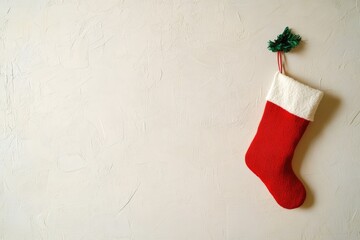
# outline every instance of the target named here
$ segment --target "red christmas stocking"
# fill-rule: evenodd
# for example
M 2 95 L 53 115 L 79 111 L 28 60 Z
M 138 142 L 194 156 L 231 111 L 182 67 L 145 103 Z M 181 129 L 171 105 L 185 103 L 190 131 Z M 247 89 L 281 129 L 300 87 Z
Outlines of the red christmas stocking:
M 305 199 L 306 193 L 304 186 L 294 173 L 292 167 L 292 160 L 295 149 L 310 121 L 313 121 L 316 110 L 324 92 L 322 92 L 300 83 L 291 78 L 280 73 L 276 73 L 270 90 L 267 96 L 267 100 L 264 112 L 256 134 L 246 154 L 245 159 L 247 166 L 262 180 L 279 205 L 288 209 L 292 209 L 301 206 Z

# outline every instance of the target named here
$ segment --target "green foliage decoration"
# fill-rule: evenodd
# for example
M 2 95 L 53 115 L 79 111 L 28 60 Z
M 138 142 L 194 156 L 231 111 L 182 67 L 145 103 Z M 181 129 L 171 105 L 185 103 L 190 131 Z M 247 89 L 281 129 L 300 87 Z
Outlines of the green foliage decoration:
M 301 40 L 301 36 L 292 33 L 290 28 L 288 27 L 286 27 L 282 34 L 281 34 L 276 37 L 278 38 L 273 41 L 270 40 L 268 43 L 268 49 L 273 52 L 277 52 L 281 51 L 284 52 L 288 52 L 290 51 L 297 46 L 298 46 Z

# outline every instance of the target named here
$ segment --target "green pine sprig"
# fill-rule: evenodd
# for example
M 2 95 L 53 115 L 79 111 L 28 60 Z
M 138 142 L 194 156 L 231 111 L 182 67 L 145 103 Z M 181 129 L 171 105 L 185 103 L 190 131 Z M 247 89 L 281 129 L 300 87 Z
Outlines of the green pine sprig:
M 282 34 L 278 35 L 277 39 L 273 41 L 270 40 L 268 43 L 268 49 L 273 52 L 277 52 L 280 51 L 284 52 L 288 52 L 297 46 L 298 46 L 301 40 L 301 36 L 300 35 L 296 35 L 292 33 L 290 28 L 286 27 Z

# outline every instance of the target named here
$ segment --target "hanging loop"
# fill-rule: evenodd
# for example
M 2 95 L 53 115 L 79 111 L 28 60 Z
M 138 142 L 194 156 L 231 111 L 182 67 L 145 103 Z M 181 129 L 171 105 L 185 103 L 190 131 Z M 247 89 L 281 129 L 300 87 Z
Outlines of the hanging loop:
M 282 55 L 282 51 L 278 51 L 277 53 L 277 57 L 278 67 L 280 73 L 283 73 L 283 64 Z

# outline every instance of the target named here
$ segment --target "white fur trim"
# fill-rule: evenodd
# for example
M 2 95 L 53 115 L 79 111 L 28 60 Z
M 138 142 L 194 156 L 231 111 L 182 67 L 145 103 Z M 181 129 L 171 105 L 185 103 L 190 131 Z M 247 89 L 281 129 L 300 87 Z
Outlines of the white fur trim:
M 295 80 L 278 72 L 274 75 L 274 79 L 271 87 L 266 98 L 269 101 L 281 107 L 291 113 L 306 120 L 313 121 L 316 110 L 323 96 L 323 92 L 298 82 Z

